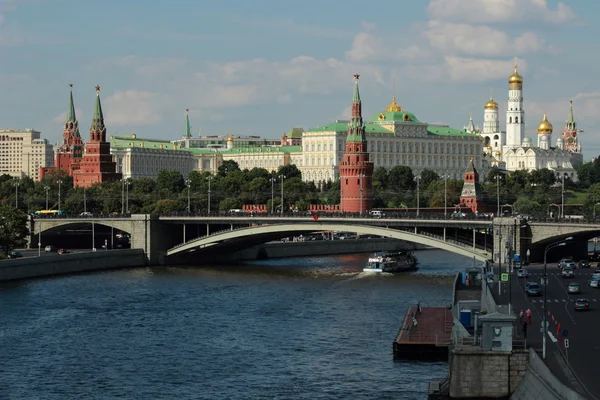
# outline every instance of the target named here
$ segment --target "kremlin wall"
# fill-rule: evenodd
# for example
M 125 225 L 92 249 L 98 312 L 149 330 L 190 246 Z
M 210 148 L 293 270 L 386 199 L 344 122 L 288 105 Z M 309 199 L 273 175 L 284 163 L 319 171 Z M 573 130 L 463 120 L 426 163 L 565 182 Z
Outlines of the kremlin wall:
M 577 181 L 576 168 L 583 160 L 578 128 L 571 102 L 562 134 L 552 143 L 553 126 L 546 115 L 541 116 L 535 141 L 525 134 L 524 78 L 519 74 L 516 59 L 514 69 L 508 80 L 508 96 L 505 131 L 500 128 L 497 103 L 492 94 L 484 105 L 483 130 L 474 125 L 473 119 L 461 130 L 446 125 L 423 123 L 414 114 L 403 109 L 394 96 L 388 107 L 364 121 L 358 83 L 359 75 L 355 75 L 350 120 L 340 120 L 310 129 L 294 128 L 276 141 L 255 136 L 193 136 L 187 109 L 182 137 L 172 141 L 140 138 L 135 135 L 107 136 L 100 96 L 100 86 L 96 87 L 95 106 L 88 139 L 85 143 L 80 134 L 71 84 L 66 117 L 63 127 L 62 143 L 53 147 L 35 131 L 0 130 L 0 150 L 8 161 L 0 165 L 0 172 L 18 178 L 26 176 L 39 180 L 52 170 L 63 170 L 73 177 L 75 187 L 89 187 L 97 183 L 122 179 L 155 178 L 160 170 L 176 170 L 185 177 L 193 170 L 215 174 L 223 161 L 234 160 L 241 169 L 264 168 L 272 172 L 284 165 L 295 164 L 302 173 L 303 180 L 313 182 L 319 187 L 330 181 L 341 180 L 341 210 L 348 212 L 365 212 L 371 209 L 371 190 L 373 170 L 378 167 L 391 168 L 400 165 L 409 166 L 417 177 L 424 169 L 435 171 L 442 179 L 465 179 L 461 202 L 476 212 L 479 193 L 479 170 L 483 176 L 490 167 L 497 167 L 506 171 L 550 169 L 559 177 L 565 176 Z

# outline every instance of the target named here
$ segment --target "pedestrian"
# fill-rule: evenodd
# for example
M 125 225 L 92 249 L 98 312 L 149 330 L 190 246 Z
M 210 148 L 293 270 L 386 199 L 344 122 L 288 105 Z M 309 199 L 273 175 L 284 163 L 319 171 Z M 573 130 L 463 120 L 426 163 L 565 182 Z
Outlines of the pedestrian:
M 525 318 L 526 324 L 531 324 L 532 322 L 532 313 L 530 309 L 528 308 L 525 313 Z
M 525 322 L 522 327 L 523 331 L 524 339 L 528 338 L 527 337 L 527 329 L 528 325 L 527 322 Z
M 524 321 L 524 312 L 522 309 L 519 314 L 519 322 L 521 326 L 523 325 Z

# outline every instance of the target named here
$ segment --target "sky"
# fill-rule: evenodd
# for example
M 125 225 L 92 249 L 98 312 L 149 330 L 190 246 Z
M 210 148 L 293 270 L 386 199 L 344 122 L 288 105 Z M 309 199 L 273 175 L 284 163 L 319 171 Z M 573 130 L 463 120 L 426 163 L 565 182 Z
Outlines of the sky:
M 0 0 L 0 128 L 37 129 L 53 143 L 60 141 L 67 105 L 69 86 L 72 82 L 76 110 L 82 136 L 87 140 L 95 96 L 95 85 L 100 85 L 108 135 L 136 134 L 140 137 L 173 140 L 184 134 L 185 109 L 189 109 L 193 135 L 255 135 L 274 139 L 294 127 L 311 128 L 349 117 L 354 73 L 359 73 L 364 117 L 369 118 L 385 109 L 394 94 L 399 104 L 422 121 L 463 128 L 471 113 L 476 124 L 482 125 L 483 106 L 492 91 L 500 107 L 501 124 L 504 128 L 509 79 L 516 56 L 519 72 L 524 78 L 524 103 L 527 133 L 533 135 L 545 111 L 554 127 L 553 143 L 568 115 L 569 100 L 573 100 L 575 116 L 579 124 L 585 160 L 599 155 L 600 91 L 597 71 L 600 63 L 600 25 L 594 22 L 600 14 L 600 1 L 509 0 L 374 0 L 370 2 L 354 0 L 308 0 L 301 2 L 266 0 L 230 0 L 208 1 L 174 0 Z

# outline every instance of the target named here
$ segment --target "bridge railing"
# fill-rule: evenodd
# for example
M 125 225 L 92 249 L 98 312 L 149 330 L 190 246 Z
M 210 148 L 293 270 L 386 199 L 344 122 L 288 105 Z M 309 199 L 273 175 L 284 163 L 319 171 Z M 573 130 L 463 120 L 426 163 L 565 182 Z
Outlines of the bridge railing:
M 94 219 L 105 219 L 126 218 L 130 218 L 132 213 L 126 213 L 122 214 L 118 213 L 104 214 L 93 214 L 91 213 L 83 215 L 81 214 L 63 214 L 59 215 L 53 214 L 28 214 L 34 219 L 83 219 L 87 218 Z

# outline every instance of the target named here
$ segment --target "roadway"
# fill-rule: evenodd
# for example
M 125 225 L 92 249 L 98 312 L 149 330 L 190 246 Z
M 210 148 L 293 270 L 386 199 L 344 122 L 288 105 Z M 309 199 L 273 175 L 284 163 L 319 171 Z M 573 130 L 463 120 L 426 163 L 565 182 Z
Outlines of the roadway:
M 576 269 L 574 278 L 562 278 L 556 263 L 550 263 L 548 267 L 547 306 L 549 331 L 546 338 L 547 354 L 546 363 L 555 375 L 562 381 L 589 398 L 590 394 L 600 400 L 600 382 L 595 365 L 600 358 L 600 341 L 597 336 L 600 331 L 600 289 L 589 287 L 588 282 L 596 268 Z M 532 325 L 528 328 L 527 341 L 541 356 L 542 342 L 543 299 L 543 295 L 538 297 L 528 297 L 525 293 L 526 281 L 540 282 L 544 269 L 542 264 L 535 264 L 527 267 L 530 275 L 527 279 L 516 277 L 516 272 L 512 275 L 511 300 L 514 312 L 518 315 L 519 311 L 531 308 L 533 315 Z M 590 311 L 574 311 L 574 301 L 578 298 L 589 299 Z M 579 282 L 581 294 L 568 294 L 567 287 L 570 282 Z M 565 348 L 564 339 L 568 339 L 569 349 Z

